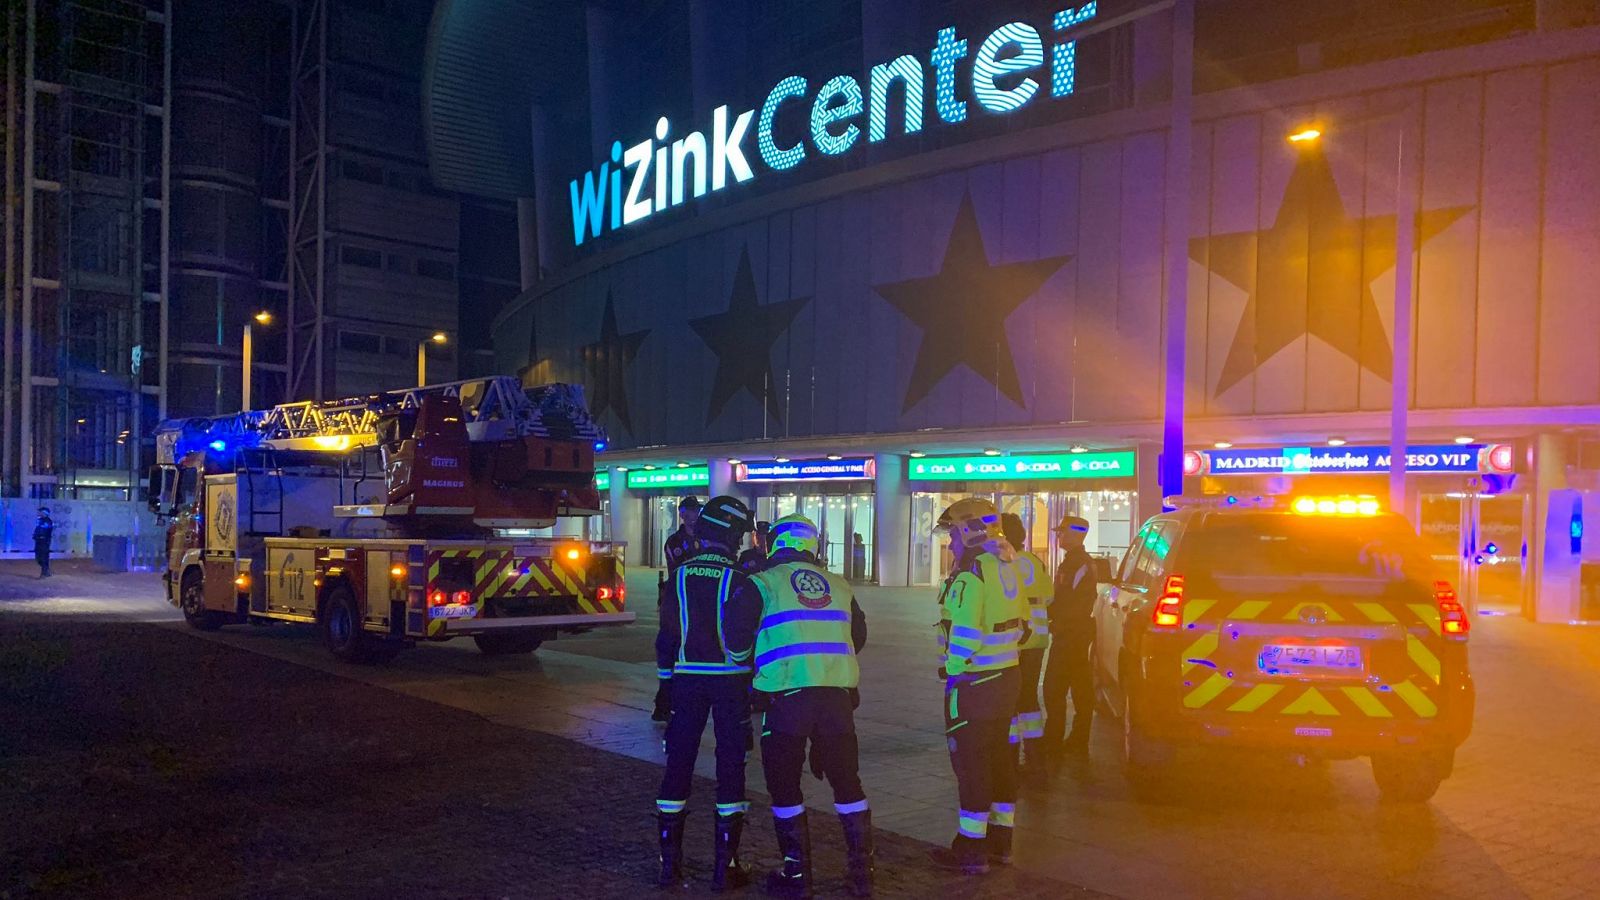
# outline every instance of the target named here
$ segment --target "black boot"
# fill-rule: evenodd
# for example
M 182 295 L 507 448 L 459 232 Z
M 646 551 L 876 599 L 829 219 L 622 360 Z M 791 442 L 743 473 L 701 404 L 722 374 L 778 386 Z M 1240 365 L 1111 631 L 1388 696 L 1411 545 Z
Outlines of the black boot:
M 660 871 L 657 886 L 663 888 L 679 887 L 685 884 L 682 867 L 683 859 L 682 847 L 685 824 L 687 813 L 658 813 L 658 823 Z
M 940 847 L 929 851 L 929 858 L 940 868 L 958 871 L 967 875 L 981 875 L 989 872 L 989 865 L 985 850 L 985 840 L 958 835 L 953 840 L 949 848 Z
M 1003 865 L 1010 865 L 1012 861 L 1012 847 L 1013 827 L 999 826 L 990 823 L 985 843 L 985 850 L 988 862 L 992 864 Z
M 712 890 L 718 892 L 745 887 L 750 883 L 749 869 L 737 858 L 745 816 L 742 812 L 730 815 L 718 815 L 716 821 L 715 846 L 715 860 L 712 879 Z
M 783 867 L 768 874 L 766 882 L 766 893 L 776 896 L 806 898 L 811 897 L 812 873 L 811 846 L 807 812 L 802 812 L 798 815 L 787 818 L 774 818 L 774 825 L 779 849 L 783 856 Z
M 859 812 L 840 815 L 847 851 L 847 889 L 852 897 L 870 897 L 872 892 L 875 857 L 875 849 L 870 810 L 863 810 Z

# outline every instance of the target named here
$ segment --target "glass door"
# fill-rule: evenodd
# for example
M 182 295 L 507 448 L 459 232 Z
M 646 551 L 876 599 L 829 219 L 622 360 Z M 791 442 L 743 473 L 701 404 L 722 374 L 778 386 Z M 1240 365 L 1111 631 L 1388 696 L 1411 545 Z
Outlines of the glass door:
M 846 578 L 859 582 L 877 582 L 876 563 L 874 552 L 875 543 L 873 494 L 862 495 L 858 494 L 846 497 L 846 521 L 850 539 Z

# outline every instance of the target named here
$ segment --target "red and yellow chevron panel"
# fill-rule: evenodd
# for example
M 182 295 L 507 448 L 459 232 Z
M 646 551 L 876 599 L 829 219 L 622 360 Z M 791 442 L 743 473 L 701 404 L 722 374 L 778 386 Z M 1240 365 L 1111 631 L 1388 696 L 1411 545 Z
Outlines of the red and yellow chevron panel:
M 1339 716 L 1380 719 L 1400 717 L 1434 718 L 1439 714 L 1436 697 L 1443 666 L 1426 639 L 1441 634 L 1438 608 L 1425 602 L 1401 606 L 1359 601 L 1238 600 L 1221 602 L 1197 597 L 1184 604 L 1184 632 L 1194 631 L 1180 655 L 1183 678 L 1182 704 L 1188 710 L 1282 716 Z M 1320 621 L 1337 624 L 1401 626 L 1405 632 L 1403 658 L 1395 652 L 1399 647 L 1386 647 L 1381 663 L 1388 676 L 1383 681 L 1350 684 L 1264 679 L 1251 670 L 1232 672 L 1220 668 L 1215 659 L 1224 623 L 1252 622 L 1266 624 L 1300 622 L 1307 607 L 1315 607 Z

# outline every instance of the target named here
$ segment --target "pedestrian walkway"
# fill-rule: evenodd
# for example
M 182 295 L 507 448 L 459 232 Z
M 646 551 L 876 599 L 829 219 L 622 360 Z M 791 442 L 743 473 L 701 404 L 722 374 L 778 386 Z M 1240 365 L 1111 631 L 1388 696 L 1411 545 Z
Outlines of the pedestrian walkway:
M 500 726 L 466 712 L 159 627 L 0 614 L 0 788 L 9 827 L 0 830 L 0 896 L 144 897 L 405 897 L 614 898 L 653 894 L 655 855 L 653 801 L 659 767 L 535 731 Z M 1063 883 L 1011 869 L 978 882 L 942 875 L 924 866 L 925 844 L 886 833 L 878 839 L 879 897 L 1093 896 Z M 686 849 L 697 895 L 706 893 L 711 853 L 710 783 L 696 783 Z M 843 848 L 831 815 L 813 822 L 819 895 L 842 894 Z M 746 835 L 746 857 L 764 869 L 778 864 L 768 808 L 757 802 Z

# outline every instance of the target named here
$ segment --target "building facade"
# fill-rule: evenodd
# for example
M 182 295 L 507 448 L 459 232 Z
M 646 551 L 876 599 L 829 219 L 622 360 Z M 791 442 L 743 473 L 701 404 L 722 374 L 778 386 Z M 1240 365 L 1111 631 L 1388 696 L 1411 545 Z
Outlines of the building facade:
M 609 3 L 525 11 L 502 29 L 538 28 L 546 50 L 504 92 L 527 105 L 532 141 L 495 143 L 479 118 L 429 128 L 439 180 L 519 193 L 526 291 L 495 320 L 497 365 L 528 379 L 581 382 L 610 433 L 606 534 L 634 545 L 633 560 L 654 563 L 682 493 L 737 492 L 767 520 L 798 508 L 823 524 L 831 567 L 885 585 L 930 583 L 943 573 L 932 521 L 952 497 L 981 492 L 1023 515 L 1036 546 L 1054 553 L 1047 528 L 1068 511 L 1091 519 L 1090 549 L 1115 561 L 1161 498 L 1156 476 L 1170 342 L 1185 346 L 1186 494 L 1387 494 L 1398 258 L 1410 253 L 1409 434 L 1404 509 L 1478 608 L 1556 621 L 1600 619 L 1583 532 L 1583 497 L 1600 483 L 1600 358 L 1594 353 L 1600 271 L 1600 33 L 1593 3 L 1363 5 L 1335 22 L 1306 5 L 1216 1 L 1191 5 L 859 2 L 834 4 L 656 3 L 625 16 Z M 464 4 L 440 4 L 435 44 L 491 40 Z M 462 73 L 433 62 L 435 109 Z M 1181 327 L 1168 327 L 1174 295 L 1187 295 Z M 481 153 L 458 153 L 465 135 L 477 135 Z M 563 100 L 541 89 L 563 72 Z
M 153 450 L 150 432 L 163 418 L 230 413 L 243 408 L 244 329 L 253 339 L 251 405 L 366 394 L 415 384 L 420 344 L 430 382 L 491 371 L 488 322 L 519 289 L 514 204 L 457 194 L 434 186 L 426 166 L 420 83 L 433 3 L 421 0 L 21 0 L 6 5 L 4 429 L 0 442 L 0 552 L 25 550 L 35 505 L 53 505 L 64 551 L 88 553 L 91 534 L 130 535 L 141 518 L 114 503 L 138 503 Z

